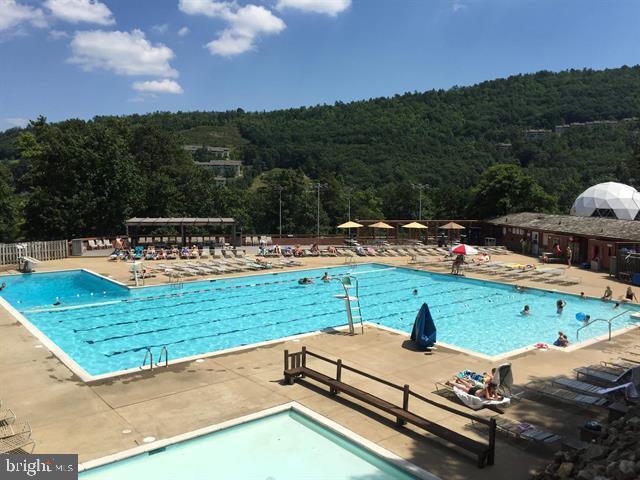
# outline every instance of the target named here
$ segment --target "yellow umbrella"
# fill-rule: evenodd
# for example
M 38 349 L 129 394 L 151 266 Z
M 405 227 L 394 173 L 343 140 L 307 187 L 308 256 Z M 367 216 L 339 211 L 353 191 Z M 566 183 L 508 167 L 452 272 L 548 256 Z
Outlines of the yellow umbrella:
M 363 225 L 352 221 L 349 221 L 347 222 L 337 226 L 337 228 L 344 229 L 359 228 L 363 227 Z
M 459 230 L 467 228 L 454 222 L 450 222 L 438 228 L 441 228 L 439 229 L 452 230 Z
M 384 222 L 381 221 L 370 225 L 368 226 L 371 228 L 390 229 L 394 229 L 394 227 Z
M 402 226 L 402 228 L 413 229 L 427 229 L 428 227 L 420 223 L 416 222 L 412 222 L 408 224 Z

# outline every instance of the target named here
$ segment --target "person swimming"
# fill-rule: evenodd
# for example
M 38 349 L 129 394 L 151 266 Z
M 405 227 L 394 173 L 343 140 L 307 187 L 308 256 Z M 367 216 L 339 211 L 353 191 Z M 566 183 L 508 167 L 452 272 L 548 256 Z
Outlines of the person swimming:
M 556 303 L 557 310 L 557 314 L 562 314 L 563 312 L 564 307 L 566 306 L 566 302 L 564 300 L 560 299 L 558 299 Z
M 521 310 L 521 315 L 530 315 L 530 309 L 529 305 L 525 305 L 522 311 Z
M 583 292 L 580 293 L 580 298 L 584 300 L 585 299 L 586 299 L 585 293 Z
M 0 291 L 5 290 L 7 287 L 6 283 L 3 282 L 0 286 Z
M 60 301 L 59 297 L 56 297 L 56 300 L 53 304 L 53 306 L 58 306 L 62 304 L 61 299 Z
M 331 281 L 331 277 L 329 276 L 328 272 L 325 272 L 321 279 L 323 282 L 327 283 Z
M 554 341 L 553 345 L 556 346 L 562 347 L 566 347 L 569 345 L 569 341 L 566 335 L 561 331 L 559 331 L 558 334 L 558 338 Z
M 303 285 L 313 284 L 313 280 L 311 278 L 305 277 L 298 280 L 298 284 Z
M 416 296 L 418 295 L 418 291 L 417 289 L 413 289 L 412 293 L 415 297 Z

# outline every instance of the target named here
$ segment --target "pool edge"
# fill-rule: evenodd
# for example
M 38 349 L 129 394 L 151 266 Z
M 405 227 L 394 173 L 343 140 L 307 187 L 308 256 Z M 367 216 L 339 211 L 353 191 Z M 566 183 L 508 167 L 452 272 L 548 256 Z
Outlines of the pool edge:
M 375 443 L 330 419 L 294 401 L 286 403 L 212 425 L 159 440 L 118 452 L 92 460 L 83 462 L 78 465 L 78 473 L 134 457 L 154 450 L 197 438 L 274 415 L 291 411 L 308 418 L 317 423 L 322 427 L 347 440 L 362 449 L 406 473 L 422 480 L 441 480 L 439 477 Z

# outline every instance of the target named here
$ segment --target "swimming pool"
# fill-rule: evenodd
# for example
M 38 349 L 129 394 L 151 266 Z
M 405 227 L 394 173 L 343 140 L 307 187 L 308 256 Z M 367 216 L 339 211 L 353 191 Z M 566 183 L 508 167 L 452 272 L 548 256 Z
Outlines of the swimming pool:
M 8 287 L 0 294 L 15 308 L 84 370 L 94 376 L 135 368 L 141 365 L 148 347 L 156 358 L 165 345 L 172 360 L 344 325 L 346 318 L 344 303 L 334 296 L 343 292 L 340 282 L 323 283 L 319 280 L 325 270 L 335 277 L 349 273 L 358 276 L 363 319 L 409 333 L 421 302 L 428 302 L 438 330 L 438 341 L 485 355 L 495 356 L 540 342 L 552 343 L 561 329 L 575 342 L 576 331 L 582 324 L 575 319 L 576 312 L 584 312 L 595 318 L 608 319 L 621 311 L 609 303 L 541 290 L 528 290 L 521 294 L 508 285 L 376 264 L 361 265 L 286 272 L 131 289 L 84 271 L 3 276 Z M 607 323 L 599 322 L 580 332 L 580 341 L 607 333 Z M 618 329 L 632 325 L 632 319 L 626 313 L 613 325 Z M 555 302 L 560 296 L 568 303 L 562 315 L 556 315 Z M 314 277 L 313 285 L 299 285 L 297 281 L 302 276 Z M 526 317 L 519 314 L 525 304 L 530 306 L 532 314 Z M 620 308 L 638 311 L 634 305 Z M 58 300 L 61 306 L 52 306 Z
M 328 428 L 310 417 L 292 409 L 284 411 L 177 443 L 171 443 L 128 458 L 81 472 L 79 476 L 80 480 L 138 480 L 142 478 L 192 480 L 211 478 L 223 480 L 248 479 L 297 480 L 302 478 L 313 479 L 351 480 L 362 479 L 381 480 L 386 479 L 409 480 L 417 477 L 393 464 L 388 460 L 393 460 L 410 469 L 420 478 L 435 479 L 432 475 L 385 452 L 386 459 Z

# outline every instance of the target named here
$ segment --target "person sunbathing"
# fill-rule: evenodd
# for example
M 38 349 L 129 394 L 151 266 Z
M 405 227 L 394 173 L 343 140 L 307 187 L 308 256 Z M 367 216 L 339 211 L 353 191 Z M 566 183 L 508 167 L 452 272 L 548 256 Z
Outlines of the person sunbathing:
M 474 381 L 463 378 L 456 377 L 453 382 L 447 382 L 448 385 L 458 388 L 468 394 L 486 400 L 501 400 L 504 398 L 497 393 L 497 386 L 495 383 L 491 382 L 484 387 L 476 384 Z
M 328 253 L 333 254 L 337 253 L 337 250 L 335 246 L 331 245 L 327 248 Z

